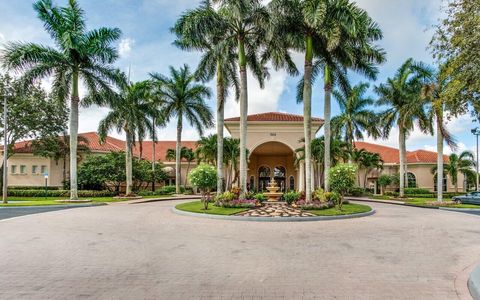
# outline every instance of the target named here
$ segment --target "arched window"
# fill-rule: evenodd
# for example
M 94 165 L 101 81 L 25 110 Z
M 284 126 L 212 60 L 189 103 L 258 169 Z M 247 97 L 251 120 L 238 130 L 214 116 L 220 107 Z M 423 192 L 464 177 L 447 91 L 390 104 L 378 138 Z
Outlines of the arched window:
M 417 186 L 416 178 L 414 174 L 410 172 L 408 172 L 407 175 L 407 184 L 408 182 L 407 187 L 410 188 L 416 188 Z
M 255 190 L 255 178 L 252 174 L 252 176 L 250 176 L 249 186 L 249 190 Z
M 263 191 L 266 190 L 266 186 L 267 187 L 270 180 L 270 168 L 266 166 L 263 166 L 259 168 L 258 173 L 258 189 L 259 191 Z
M 263 166 L 259 168 L 259 177 L 270 177 L 270 168 L 265 166 Z
M 285 192 L 286 186 L 286 171 L 285 167 L 281 166 L 276 166 L 274 169 L 274 179 L 276 180 L 277 184 L 280 188 L 281 193 L 282 192 Z
M 274 177 L 277 178 L 284 178 L 285 176 L 286 171 L 284 167 L 282 166 L 276 166 L 274 169 Z
M 294 176 L 290 176 L 289 181 L 289 190 L 294 191 L 295 189 L 295 181 Z

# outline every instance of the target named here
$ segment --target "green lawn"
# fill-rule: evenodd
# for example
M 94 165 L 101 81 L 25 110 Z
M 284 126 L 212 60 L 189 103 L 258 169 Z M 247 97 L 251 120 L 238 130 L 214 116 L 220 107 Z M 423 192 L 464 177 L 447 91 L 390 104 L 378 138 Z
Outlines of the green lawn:
M 339 210 L 335 207 L 327 209 L 321 210 L 307 210 L 307 212 L 314 214 L 318 216 L 327 216 L 348 215 L 362 213 L 371 211 L 373 209 L 369 206 L 360 204 L 355 204 L 352 203 L 348 204 L 344 204 L 341 212 L 340 210 Z
M 176 206 L 175 205 L 176 209 L 189 212 L 198 213 L 202 213 L 218 215 L 231 215 L 242 212 L 247 210 L 249 209 L 243 208 L 226 208 L 214 206 L 213 204 L 209 204 L 208 209 L 209 210 L 205 210 L 204 207 L 203 203 L 200 201 L 195 201 L 193 202 L 189 202 L 180 204 Z
M 440 206 L 436 204 L 436 199 L 434 198 L 407 198 L 409 199 L 405 199 L 405 202 L 412 205 L 427 206 L 432 206 L 436 207 Z M 460 208 L 475 208 L 480 209 L 480 205 L 466 204 L 457 204 L 453 205 L 445 205 L 445 207 Z M 446 199 L 445 199 L 445 201 L 450 201 Z
M 64 203 L 54 201 L 56 200 L 68 200 L 68 198 L 50 197 L 8 197 L 9 204 L 0 204 L 0 207 L 5 206 L 37 206 L 60 205 L 76 205 L 71 203 Z M 89 197 L 85 198 L 79 198 L 84 199 L 92 200 L 92 203 L 103 203 L 120 202 L 125 200 L 120 199 L 116 199 L 112 197 Z M 162 198 L 169 197 L 169 195 L 163 195 L 159 196 L 144 196 L 143 198 L 147 199 L 158 198 Z

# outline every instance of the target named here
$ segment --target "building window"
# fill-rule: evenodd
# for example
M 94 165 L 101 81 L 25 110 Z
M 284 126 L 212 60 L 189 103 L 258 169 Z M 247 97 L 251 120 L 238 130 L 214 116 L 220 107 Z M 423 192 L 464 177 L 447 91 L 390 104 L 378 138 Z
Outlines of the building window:
M 249 187 L 249 189 L 250 191 L 255 190 L 255 180 L 254 176 L 250 176 Z
M 37 174 L 38 170 L 38 166 L 37 165 L 33 165 L 32 168 L 32 174 Z
M 414 174 L 410 172 L 407 173 L 407 178 L 408 188 L 416 188 L 417 186 L 416 178 Z
M 41 167 L 41 173 L 43 174 L 47 173 L 48 169 L 47 171 L 47 166 L 43 165 Z
M 265 190 L 270 180 L 270 168 L 265 166 L 263 166 L 259 168 L 258 175 L 258 190 L 261 191 Z
M 289 181 L 289 190 L 294 191 L 295 189 L 295 181 L 294 176 L 290 176 Z
M 274 177 L 277 183 L 277 186 L 279 186 L 281 192 L 285 192 L 286 184 L 286 169 L 282 166 L 276 166 L 274 169 Z
M 447 192 L 447 178 L 445 175 L 443 178 L 443 189 L 442 187 L 443 192 Z M 434 179 L 434 192 L 437 192 L 437 177 L 435 174 Z
M 26 166 L 25 165 L 21 165 L 20 168 L 20 174 L 26 174 Z
M 16 165 L 12 165 L 11 168 L 11 172 L 12 174 L 16 174 L 17 170 L 17 166 Z

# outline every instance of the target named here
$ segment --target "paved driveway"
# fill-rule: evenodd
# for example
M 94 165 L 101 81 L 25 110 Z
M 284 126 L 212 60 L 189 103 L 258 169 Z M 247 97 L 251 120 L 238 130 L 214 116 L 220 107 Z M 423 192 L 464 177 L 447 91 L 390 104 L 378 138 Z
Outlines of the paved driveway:
M 73 299 L 77 298 L 106 299 L 232 299 L 411 299 L 456 299 L 455 279 L 464 268 L 480 260 L 480 217 L 468 214 L 371 203 L 378 210 L 374 216 L 356 219 L 316 222 L 286 223 L 267 223 L 215 220 L 174 215 L 169 209 L 177 202 L 167 201 L 154 203 L 127 205 L 122 204 L 69 210 L 32 215 L 0 222 L 0 299 Z
M 0 220 L 21 216 L 46 212 L 62 210 L 67 209 L 77 208 L 82 207 L 79 205 L 55 205 L 51 206 L 45 206 L 17 207 L 12 206 L 10 207 L 0 207 Z

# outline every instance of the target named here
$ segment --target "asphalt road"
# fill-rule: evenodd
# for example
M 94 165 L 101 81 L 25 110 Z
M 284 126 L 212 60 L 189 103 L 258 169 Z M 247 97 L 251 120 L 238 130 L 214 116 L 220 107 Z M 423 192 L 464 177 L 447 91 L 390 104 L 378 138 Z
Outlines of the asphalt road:
M 70 209 L 74 208 L 85 207 L 84 205 L 77 205 L 75 206 L 71 205 L 67 206 L 63 205 L 47 206 L 25 207 L 0 207 L 0 220 L 12 218 L 27 215 L 42 213 L 61 210 Z

